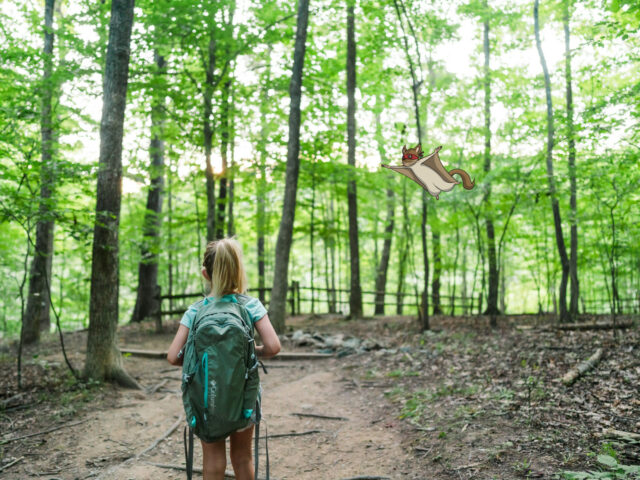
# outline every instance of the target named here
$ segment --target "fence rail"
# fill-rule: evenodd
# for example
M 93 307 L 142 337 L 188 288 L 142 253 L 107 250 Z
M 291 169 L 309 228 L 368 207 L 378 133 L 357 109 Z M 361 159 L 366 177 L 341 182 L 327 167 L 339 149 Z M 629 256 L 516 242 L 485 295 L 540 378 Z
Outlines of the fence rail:
M 346 314 L 349 310 L 350 289 L 331 289 L 319 287 L 303 286 L 297 281 L 292 281 L 287 292 L 288 313 L 292 315 L 319 313 L 339 313 Z M 387 308 L 384 313 L 401 315 L 406 312 L 414 313 L 421 304 L 421 298 L 419 292 L 382 292 L 383 303 L 377 300 L 378 291 L 363 291 L 363 305 L 393 307 L 393 312 Z M 480 315 L 486 305 L 485 299 L 479 295 L 473 297 L 440 295 L 439 304 L 441 312 L 450 315 Z M 159 295 L 160 315 L 181 315 L 189 305 L 184 303 L 177 305 L 177 301 L 202 298 L 204 293 L 185 293 L 170 295 Z M 601 314 L 611 313 L 612 299 L 585 298 L 581 299 L 582 313 Z M 640 314 L 640 291 L 636 297 L 620 298 L 616 300 L 616 314 Z M 248 288 L 248 293 L 259 298 L 268 307 L 271 288 Z M 429 299 L 430 313 L 433 313 L 434 302 L 430 294 Z M 556 312 L 531 312 L 527 314 L 552 313 Z M 162 308 L 168 300 L 168 308 Z

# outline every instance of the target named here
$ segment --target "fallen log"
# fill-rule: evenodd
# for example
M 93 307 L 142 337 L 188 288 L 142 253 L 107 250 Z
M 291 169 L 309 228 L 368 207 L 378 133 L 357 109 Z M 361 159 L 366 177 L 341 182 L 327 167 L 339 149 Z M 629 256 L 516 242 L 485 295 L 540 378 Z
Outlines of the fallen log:
M 568 371 L 561 380 L 564 384 L 568 386 L 573 384 L 577 379 L 585 373 L 591 370 L 600 362 L 603 352 L 602 348 L 598 348 L 594 354 L 585 361 L 581 363 L 575 368 Z
M 633 326 L 633 322 L 626 322 L 624 323 L 578 323 L 558 325 L 554 327 L 555 330 L 570 331 L 575 330 L 579 331 L 592 330 L 600 330 L 621 329 L 625 329 L 629 328 Z
M 601 435 L 606 438 L 613 438 L 631 443 L 640 442 L 640 434 L 638 433 L 622 431 L 614 429 L 604 429 Z
M 276 360 L 313 360 L 333 358 L 333 354 L 309 352 L 284 352 L 268 359 L 270 362 Z M 166 359 L 167 355 L 167 351 L 156 351 L 135 349 L 123 348 L 125 347 L 119 349 L 123 355 L 159 359 Z

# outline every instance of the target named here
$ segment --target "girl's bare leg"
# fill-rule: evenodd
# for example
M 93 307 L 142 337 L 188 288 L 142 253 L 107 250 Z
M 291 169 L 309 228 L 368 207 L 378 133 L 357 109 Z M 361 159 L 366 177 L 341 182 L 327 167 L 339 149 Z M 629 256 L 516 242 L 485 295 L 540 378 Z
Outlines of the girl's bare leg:
M 208 443 L 201 441 L 203 453 L 203 480 L 224 480 L 224 474 L 226 467 L 226 448 L 225 441 L 223 441 Z
M 252 461 L 252 442 L 254 427 L 252 426 L 244 431 L 231 434 L 230 439 L 230 456 L 234 472 L 237 480 L 254 480 L 254 467 Z

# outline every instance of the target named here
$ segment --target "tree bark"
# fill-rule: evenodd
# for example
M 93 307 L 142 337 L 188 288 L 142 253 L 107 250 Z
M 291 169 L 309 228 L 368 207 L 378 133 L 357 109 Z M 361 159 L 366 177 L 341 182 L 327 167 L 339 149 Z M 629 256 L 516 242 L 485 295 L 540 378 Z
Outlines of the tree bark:
M 294 59 L 289 89 L 290 97 L 289 130 L 285 187 L 283 211 L 276 246 L 276 256 L 274 270 L 274 278 L 269 307 L 269 315 L 276 331 L 280 333 L 284 333 L 285 323 L 285 312 L 288 281 L 288 268 L 292 238 L 299 169 L 300 163 L 299 159 L 301 114 L 300 109 L 302 78 L 307 32 L 309 0 L 299 0 L 296 36 L 294 51 Z
M 409 231 L 409 219 L 408 204 L 406 188 L 406 182 L 402 182 L 402 196 L 403 230 L 404 241 L 402 245 L 398 241 L 398 247 L 400 251 L 399 258 L 396 300 L 396 315 L 403 315 L 404 292 L 404 288 L 407 260 L 410 247 L 408 231 Z
M 568 156 L 570 185 L 570 252 L 569 265 L 570 287 L 570 296 L 569 317 L 573 322 L 578 318 L 579 284 L 577 264 L 578 248 L 577 217 L 577 200 L 576 167 L 575 162 L 576 152 L 573 117 L 572 75 L 571 64 L 570 31 L 570 15 L 569 11 L 570 7 L 570 0 L 563 0 L 564 7 L 563 22 L 565 42 L 565 70 L 566 92 L 567 116 Z
M 212 28 L 208 45 L 208 60 L 205 65 L 205 82 L 203 96 L 204 101 L 203 116 L 203 130 L 205 154 L 205 169 L 207 200 L 207 241 L 213 241 L 216 237 L 216 212 L 215 179 L 211 160 L 213 136 L 212 102 L 214 87 L 214 72 L 216 60 L 215 49 L 216 51 L 216 42 L 214 37 L 213 26 Z
M 262 85 L 260 112 L 260 141 L 257 147 L 259 152 L 259 176 L 257 180 L 256 230 L 257 232 L 257 255 L 258 277 L 259 299 L 264 305 L 265 301 L 265 252 L 266 188 L 267 184 L 266 175 L 266 158 L 267 154 L 266 149 L 268 130 L 267 114 L 269 106 L 269 98 L 268 89 L 271 82 L 271 58 L 272 48 L 269 47 L 267 53 L 267 60 L 264 79 Z
M 385 311 L 385 298 L 387 278 L 393 235 L 395 220 L 394 222 L 395 208 L 395 195 L 392 187 L 393 177 L 391 171 L 387 175 L 387 208 L 385 224 L 383 246 L 380 261 L 378 265 L 375 286 L 375 315 L 384 315 Z M 386 155 L 384 150 L 380 112 L 376 113 L 376 137 L 381 163 L 386 164 Z M 379 96 L 378 101 L 382 98 Z
M 347 95 L 348 99 L 347 114 L 347 128 L 348 164 L 352 167 L 349 171 L 349 179 L 347 191 L 348 203 L 350 256 L 350 318 L 360 318 L 363 314 L 362 303 L 362 294 L 360 281 L 358 228 L 357 221 L 357 197 L 355 175 L 356 124 L 355 119 L 356 58 L 354 0 L 347 0 Z
M 130 51 L 130 41 L 134 11 L 134 0 L 112 2 L 109 37 L 104 77 L 104 99 L 100 133 L 100 153 L 97 188 L 97 199 L 93 246 L 88 340 L 84 375 L 90 378 L 116 381 L 124 386 L 138 388 L 137 382 L 124 371 L 120 353 L 116 345 L 116 333 L 118 321 L 119 267 L 119 252 L 118 235 L 121 199 L 122 171 L 122 146 L 124 115 L 125 111 Z
M 22 340 L 24 344 L 39 342 L 41 330 L 48 330 L 50 326 L 50 296 L 51 270 L 53 251 L 54 223 L 52 213 L 52 191 L 54 183 L 54 158 L 56 147 L 53 124 L 53 93 L 55 89 L 53 75 L 53 50 L 54 42 L 53 23 L 55 0 L 45 0 L 44 44 L 43 51 L 44 65 L 42 83 L 41 137 L 41 161 L 40 184 L 39 216 L 36 228 L 36 236 L 35 251 L 30 270 L 27 303 L 22 331 Z
M 154 316 L 159 320 L 160 303 L 159 298 L 160 288 L 158 284 L 158 259 L 164 179 L 164 101 L 165 91 L 162 87 L 159 92 L 153 92 L 151 112 L 151 131 L 150 154 L 151 159 L 150 172 L 150 185 L 147 196 L 146 209 L 143 224 L 143 235 L 141 251 L 141 259 L 138 269 L 138 282 L 137 297 L 131 320 L 133 322 L 139 322 L 148 317 Z M 161 79 L 166 72 L 165 58 L 155 48 L 154 55 L 156 67 L 154 75 Z M 162 328 L 162 324 L 156 325 L 156 331 L 160 332 Z
M 534 0 L 534 29 L 536 45 L 543 71 L 544 77 L 547 111 L 547 147 L 546 157 L 547 175 L 553 215 L 556 240 L 558 250 L 562 269 L 562 274 L 559 292 L 559 311 L 560 321 L 564 322 L 568 320 L 568 314 L 566 302 L 566 293 L 570 267 L 568 259 L 563 235 L 559 204 L 556 194 L 556 187 L 553 166 L 554 129 L 553 118 L 550 77 L 541 44 L 539 28 L 539 17 L 538 10 L 539 0 Z
M 441 306 L 440 298 L 441 276 L 442 267 L 441 258 L 441 239 L 440 234 L 436 229 L 432 229 L 433 267 L 432 292 L 432 311 L 434 315 L 443 313 Z M 437 216 L 434 222 L 437 222 Z
M 219 188 L 217 202 L 218 209 L 217 213 L 215 238 L 219 239 L 224 237 L 225 215 L 227 204 L 228 163 L 229 141 L 229 99 L 230 85 L 231 79 L 224 80 L 222 89 L 221 108 L 220 135 L 221 140 L 220 149 L 222 161 L 222 172 L 219 179 Z
M 490 200 L 491 188 L 490 182 L 485 182 L 485 191 L 483 199 L 485 215 L 486 215 L 485 222 L 487 238 L 487 251 L 489 264 L 487 308 L 484 314 L 491 316 L 490 324 L 494 327 L 497 325 L 495 316 L 500 313 L 498 307 L 499 273 L 496 253 L 495 238 L 495 232 L 492 214 L 492 208 Z M 484 58 L 484 113 L 485 121 L 484 170 L 487 174 L 491 168 L 491 89 L 490 66 L 490 50 L 489 35 L 490 29 L 487 10 L 485 13 L 483 42 Z M 485 1 L 484 8 L 489 8 Z

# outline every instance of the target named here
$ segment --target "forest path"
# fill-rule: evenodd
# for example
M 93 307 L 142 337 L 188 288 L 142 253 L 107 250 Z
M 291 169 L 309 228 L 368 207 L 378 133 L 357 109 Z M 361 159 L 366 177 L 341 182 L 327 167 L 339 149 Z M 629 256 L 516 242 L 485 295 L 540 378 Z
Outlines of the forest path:
M 274 360 L 266 362 L 269 373 L 260 375 L 264 390 L 264 421 L 261 430 L 261 438 L 267 429 L 270 436 L 316 430 L 320 432 L 304 435 L 269 439 L 270 474 L 272 479 L 341 479 L 365 475 L 393 479 L 419 478 L 410 466 L 412 460 L 402 448 L 402 433 L 380 410 L 379 392 L 360 387 L 358 382 L 351 379 L 346 360 L 332 358 L 321 360 L 290 361 Z M 105 395 L 88 400 L 89 406 L 75 415 L 64 415 L 67 427 L 30 440 L 20 450 L 29 452 L 28 461 L 11 468 L 11 472 L 0 473 L 0 478 L 17 479 L 40 477 L 50 479 L 70 480 L 91 478 L 121 480 L 183 479 L 187 476 L 183 471 L 161 468 L 150 463 L 184 466 L 183 433 L 184 423 L 180 387 L 180 369 L 171 367 L 161 360 L 131 357 L 123 358 L 126 370 L 146 388 L 146 392 L 111 388 Z M 128 338 L 126 344 L 131 347 L 159 350 L 169 344 L 167 335 Z M 166 438 L 144 455 L 140 455 L 177 423 L 178 427 Z M 194 467 L 202 467 L 201 448 L 196 438 Z M 264 441 L 260 441 L 260 478 L 265 474 Z M 313 414 L 347 418 L 339 420 L 298 416 L 294 413 Z M 36 420 L 30 431 L 45 429 L 48 425 Z M 75 363 L 80 364 L 81 352 L 75 352 Z M 232 469 L 228 460 L 227 471 Z M 148 393 L 155 386 L 157 391 Z
M 298 362 L 284 361 L 271 362 L 269 373 L 261 376 L 264 389 L 264 421 L 261 432 L 264 437 L 265 426 L 271 436 L 315 430 L 321 432 L 300 436 L 273 438 L 268 442 L 272 479 L 337 479 L 365 475 L 393 478 L 411 478 L 404 467 L 406 456 L 401 447 L 400 433 L 381 420 L 369 406 L 367 395 L 344 377 L 340 360 L 315 360 Z M 123 391 L 116 405 L 109 409 L 89 415 L 88 425 L 75 438 L 80 448 L 76 464 L 80 470 L 84 466 L 90 470 L 85 475 L 98 472 L 98 478 L 124 480 L 133 479 L 184 478 L 185 474 L 153 466 L 148 463 L 183 465 L 183 421 L 169 437 L 147 454 L 137 459 L 118 463 L 131 454 L 143 451 L 172 426 L 182 413 L 179 373 L 166 372 L 165 364 L 158 361 L 129 358 L 126 363 L 128 370 L 136 373 L 142 370 L 150 373 L 140 375 L 142 383 L 151 385 L 168 380 L 156 393 L 143 396 L 138 392 Z M 347 418 L 347 420 L 334 420 L 293 415 L 295 412 Z M 194 466 L 202 466 L 201 448 L 196 440 Z M 261 477 L 265 471 L 264 441 L 260 442 Z

